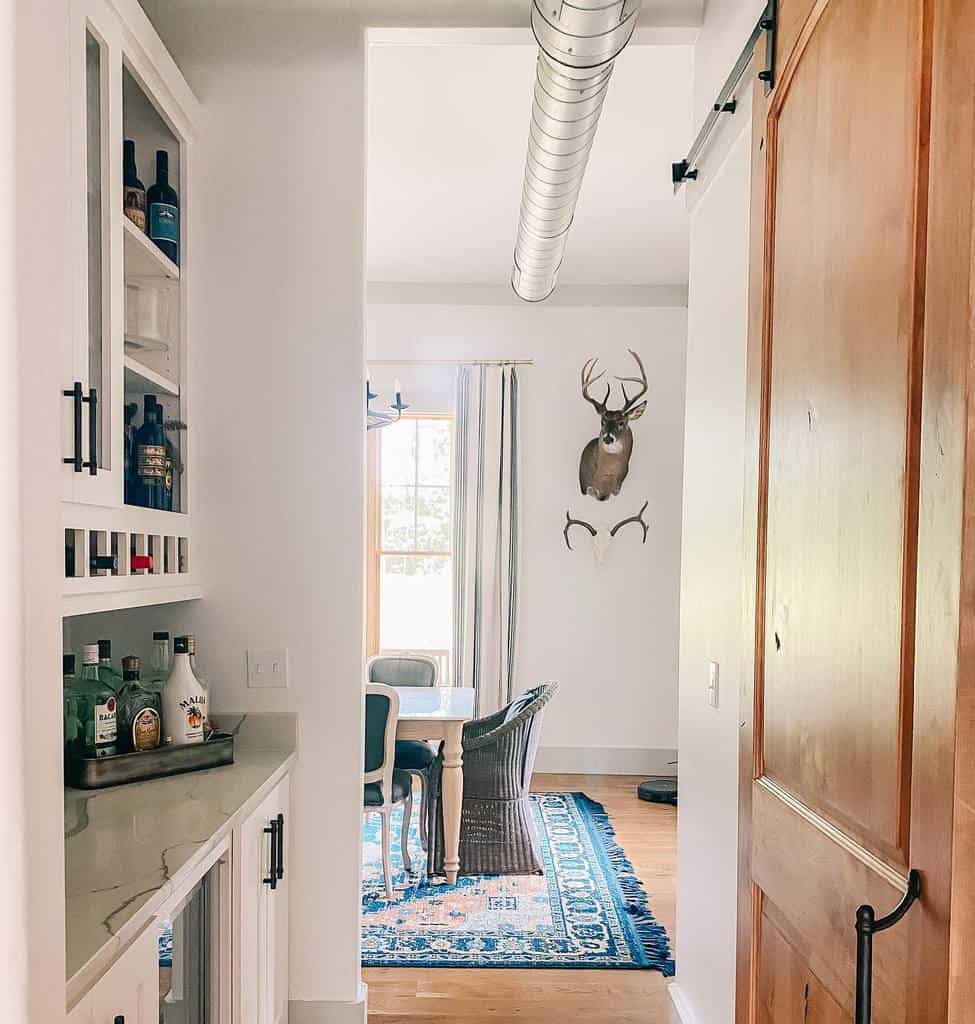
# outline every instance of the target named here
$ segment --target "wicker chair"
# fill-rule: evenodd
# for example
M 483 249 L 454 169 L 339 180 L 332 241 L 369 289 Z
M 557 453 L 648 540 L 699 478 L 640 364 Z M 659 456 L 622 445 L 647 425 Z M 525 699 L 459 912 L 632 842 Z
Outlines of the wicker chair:
M 463 729 L 463 768 L 464 790 L 461 820 L 459 855 L 461 875 L 497 874 L 510 875 L 543 873 L 529 794 L 530 785 L 541 729 L 544 708 L 557 691 L 557 683 L 547 683 L 531 689 L 500 711 L 488 717 L 468 723 Z M 443 875 L 444 848 L 442 806 L 439 798 L 442 764 L 442 751 L 431 773 L 428 803 L 428 872 Z

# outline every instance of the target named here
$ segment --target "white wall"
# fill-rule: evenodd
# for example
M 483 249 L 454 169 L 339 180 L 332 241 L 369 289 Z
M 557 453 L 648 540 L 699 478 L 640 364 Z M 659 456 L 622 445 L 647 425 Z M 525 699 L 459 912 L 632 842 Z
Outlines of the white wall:
M 709 1024 L 734 1020 L 737 876 L 739 683 L 743 651 L 742 584 L 743 497 L 750 150 L 749 110 L 733 123 L 737 135 L 721 139 L 692 191 L 690 287 L 689 291 L 681 605 L 678 850 L 677 883 L 677 980 L 672 990 L 687 1024 Z M 710 707 L 707 700 L 708 664 L 712 659 L 720 665 L 719 708 Z
M 0 641 L 3 645 L 5 667 L 0 686 L 0 700 L 5 711 L 0 723 L 0 775 L 5 781 L 0 793 L 0 815 L 6 836 L 24 837 L 27 827 L 25 688 L 22 684 L 22 629 L 20 488 L 6 485 L 0 493 L 0 558 L 8 568 L 0 594 Z M 0 917 L 0 991 L 4 992 L 5 1012 L 13 1022 L 28 1019 L 28 957 L 24 938 L 27 933 L 27 868 L 26 843 L 7 841 L 0 850 L 0 875 L 6 882 L 4 913 Z M 0 0 L 0 218 L 7 225 L 15 222 L 16 209 L 15 62 L 13 0 Z M 18 366 L 16 306 L 16 232 L 8 229 L 0 240 L 0 357 L 7 368 Z M 1 427 L 4 437 L 19 437 L 17 370 L 3 374 L 0 402 Z M 5 481 L 17 481 L 20 473 L 19 445 L 5 445 L 0 456 L 0 473 Z
M 201 192 L 193 197 L 202 224 L 195 264 L 203 273 L 194 298 L 199 318 L 201 397 L 193 426 L 202 434 L 200 501 L 203 531 L 194 555 L 201 565 L 207 596 L 194 614 L 217 707 L 298 712 L 299 759 L 292 787 L 291 1022 L 363 1019 L 358 946 L 362 737 L 364 431 L 363 272 L 365 71 L 363 32 L 359 26 L 305 11 L 174 11 L 159 3 L 155 19 L 204 107 L 206 120 L 197 155 Z M 248 690 L 244 683 L 245 650 L 257 647 L 288 648 L 290 684 L 288 690 Z
M 612 308 L 532 306 L 512 301 L 505 305 L 485 306 L 370 303 L 367 309 L 367 354 L 374 359 L 535 359 L 535 366 L 521 369 L 522 435 L 522 569 L 517 676 L 520 688 L 555 679 L 563 688 L 548 710 L 538 766 L 542 770 L 667 771 L 676 746 L 677 656 L 685 318 L 684 308 Z M 577 468 L 582 447 L 598 432 L 598 417 L 580 395 L 579 373 L 586 358 L 598 354 L 609 374 L 631 375 L 635 368 L 627 347 L 642 354 L 650 381 L 647 413 L 632 425 L 635 442 L 629 475 L 619 496 L 603 504 L 580 494 Z M 650 534 L 644 547 L 639 527 L 628 527 L 615 539 L 605 566 L 595 565 L 589 535 L 577 529 L 570 535 L 576 551 L 566 551 L 562 532 L 567 508 L 577 517 L 608 525 L 637 512 L 647 498 Z M 389 367 L 370 370 L 378 383 L 398 372 Z
M 707 0 L 704 20 L 695 46 L 694 57 L 694 88 L 693 92 L 694 132 L 700 127 L 766 5 L 765 0 Z

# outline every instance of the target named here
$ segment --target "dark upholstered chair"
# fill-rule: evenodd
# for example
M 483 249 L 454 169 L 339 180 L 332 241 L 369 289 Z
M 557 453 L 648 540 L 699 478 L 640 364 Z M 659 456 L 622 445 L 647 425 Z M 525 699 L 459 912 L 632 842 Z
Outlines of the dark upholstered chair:
M 411 865 L 408 850 L 409 827 L 412 808 L 412 781 L 408 773 L 394 769 L 394 750 L 396 726 L 399 710 L 399 695 L 393 688 L 380 684 L 367 684 L 365 699 L 365 729 L 363 791 L 363 814 L 377 813 L 381 816 L 382 844 L 382 862 L 387 898 L 392 900 L 394 895 L 390 862 L 390 834 L 392 809 L 396 804 L 404 803 L 404 810 L 401 837 L 401 848 L 405 871 L 411 872 Z
M 547 683 L 527 691 L 502 710 L 488 717 L 467 723 L 463 731 L 463 768 L 464 790 L 461 819 L 459 853 L 460 875 L 501 874 L 543 874 L 529 791 L 540 735 L 544 709 L 559 687 L 554 683 Z M 443 874 L 444 847 L 442 810 L 439 798 L 442 758 L 438 755 L 431 777 L 428 864 L 430 874 Z
M 393 686 L 410 686 L 435 687 L 438 681 L 438 666 L 436 661 L 423 655 L 405 654 L 401 655 L 381 655 L 371 658 L 367 665 L 367 681 Z M 426 798 L 430 771 L 436 756 L 436 747 L 422 740 L 397 740 L 395 750 L 395 768 L 418 778 L 421 786 L 420 811 L 420 832 L 422 847 L 427 848 Z

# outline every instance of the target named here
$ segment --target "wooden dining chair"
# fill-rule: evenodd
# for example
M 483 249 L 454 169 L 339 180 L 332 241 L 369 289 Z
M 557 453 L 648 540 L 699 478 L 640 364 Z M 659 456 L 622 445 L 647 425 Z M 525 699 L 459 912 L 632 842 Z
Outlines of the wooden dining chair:
M 367 661 L 367 680 L 394 686 L 436 687 L 439 680 L 439 669 L 437 661 L 425 655 L 406 653 L 393 655 L 375 655 Z M 423 849 L 427 849 L 427 796 L 430 774 L 439 747 L 424 740 L 397 740 L 395 747 L 395 768 L 407 772 L 420 781 L 420 838 Z
M 412 869 L 408 849 L 409 828 L 412 809 L 412 779 L 409 773 L 394 768 L 396 726 L 399 713 L 399 696 L 395 689 L 385 684 L 368 683 L 365 694 L 365 731 L 363 787 L 363 815 L 380 814 L 381 820 L 382 863 L 387 899 L 394 899 L 390 855 L 392 810 L 398 804 L 403 803 L 403 821 L 401 833 L 401 849 L 404 867 L 408 874 Z

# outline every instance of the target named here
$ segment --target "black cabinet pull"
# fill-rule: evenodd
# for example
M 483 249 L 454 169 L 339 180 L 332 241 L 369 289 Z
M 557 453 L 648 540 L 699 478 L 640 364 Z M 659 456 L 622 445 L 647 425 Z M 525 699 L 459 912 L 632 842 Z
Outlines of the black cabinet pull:
M 272 890 L 276 889 L 279 876 L 278 862 L 278 843 L 277 836 L 279 824 L 278 819 L 273 819 L 268 826 L 263 829 L 264 834 L 270 836 L 270 859 L 268 876 L 263 879 L 263 883 L 269 886 Z
M 73 465 L 74 471 L 79 474 L 83 470 L 82 442 L 82 404 L 84 400 L 82 386 L 80 381 L 76 381 L 71 389 L 63 390 L 63 396 L 73 399 L 73 456 L 62 459 L 65 464 Z
M 276 820 L 277 832 L 276 838 L 277 846 L 277 854 L 276 863 L 277 877 L 279 880 L 284 878 L 284 817 L 283 813 L 279 813 Z
M 90 475 L 94 476 L 98 473 L 97 432 L 97 392 L 96 388 L 90 388 L 88 396 L 82 398 L 82 402 L 87 402 L 89 406 L 89 461 L 82 463 L 89 471 Z
M 898 923 L 921 895 L 921 878 L 918 871 L 912 869 L 909 874 L 907 890 L 899 905 L 886 916 L 876 919 L 874 907 L 865 904 L 858 908 L 856 916 L 857 949 L 855 1024 L 871 1024 L 872 1000 L 872 939 L 874 934 L 887 929 Z

